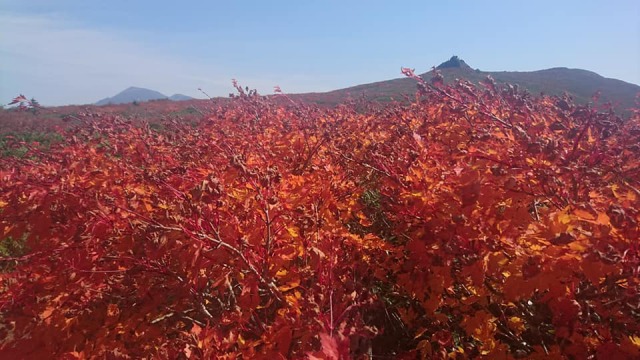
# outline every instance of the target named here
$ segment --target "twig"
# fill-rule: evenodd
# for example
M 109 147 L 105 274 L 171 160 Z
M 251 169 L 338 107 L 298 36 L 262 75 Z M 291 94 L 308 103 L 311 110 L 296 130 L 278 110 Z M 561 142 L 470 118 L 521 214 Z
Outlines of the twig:
M 201 327 L 205 327 L 206 325 L 206 324 L 189 316 L 185 315 L 180 316 L 184 319 L 188 320 L 194 323 L 195 323 Z
M 184 228 L 163 226 L 155 223 L 154 227 L 166 230 L 179 231 L 183 232 L 191 236 L 196 236 L 201 239 L 205 239 L 225 249 L 231 253 L 239 257 L 253 274 L 258 278 L 260 282 L 268 288 L 270 293 L 280 302 L 284 302 L 281 293 L 273 281 L 270 282 L 266 280 L 249 260 L 244 255 L 239 249 L 220 239 L 218 232 L 215 238 L 203 233 L 192 232 Z
M 539 213 L 537 209 L 539 203 L 537 199 L 535 199 L 533 205 L 536 218 L 536 219 L 539 223 L 540 220 Z
M 175 315 L 175 313 L 174 312 L 170 312 L 170 313 L 163 315 L 160 316 L 151 321 L 151 324 L 155 324 L 166 319 L 171 317 Z
M 349 161 L 357 163 L 363 166 L 372 170 L 380 173 L 390 178 L 393 178 L 389 173 L 385 171 L 363 162 L 359 162 L 356 160 L 348 157 L 342 153 L 337 151 L 336 151 L 340 156 Z

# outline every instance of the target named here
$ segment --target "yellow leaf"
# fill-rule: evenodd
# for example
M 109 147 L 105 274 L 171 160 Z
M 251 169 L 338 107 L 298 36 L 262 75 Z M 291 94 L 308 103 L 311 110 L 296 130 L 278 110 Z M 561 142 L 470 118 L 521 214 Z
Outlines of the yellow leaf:
M 4 207 L 4 206 L 8 205 L 8 203 L 2 200 L 0 200 L 0 208 Z
M 298 237 L 300 235 L 295 227 L 289 227 L 288 226 L 287 231 L 290 235 L 290 236 L 294 237 Z
M 286 295 L 285 298 L 286 302 L 290 305 L 295 308 L 297 308 L 298 304 L 299 296 L 297 296 L 297 292 L 293 295 Z
M 509 318 L 509 323 L 511 326 L 513 328 L 519 332 L 523 331 L 525 330 L 525 326 L 523 320 L 520 318 L 516 316 L 512 316 L 514 317 Z
M 567 224 L 572 221 L 571 216 L 572 215 L 565 213 L 567 212 L 564 212 L 558 215 L 558 221 L 563 224 Z
M 631 341 L 631 343 L 638 347 L 640 347 L 640 336 L 632 335 L 628 337 Z
M 286 269 L 282 269 L 278 271 L 277 270 L 276 277 L 283 277 L 287 274 L 287 270 Z
M 611 184 L 611 189 L 613 193 L 616 198 L 618 198 L 621 196 L 618 193 L 619 186 L 617 184 L 613 184 L 612 186 Z
M 278 289 L 282 291 L 287 291 L 294 288 L 298 287 L 300 285 L 300 281 L 299 279 L 295 279 L 285 285 L 279 286 Z

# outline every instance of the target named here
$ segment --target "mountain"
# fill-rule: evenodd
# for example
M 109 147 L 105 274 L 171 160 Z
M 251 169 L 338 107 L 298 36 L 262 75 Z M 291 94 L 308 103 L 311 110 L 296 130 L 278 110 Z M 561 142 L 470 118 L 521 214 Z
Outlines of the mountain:
M 176 101 L 183 101 L 195 99 L 189 96 L 181 94 L 175 94 L 171 96 L 170 95 L 169 100 Z
M 435 68 L 439 70 L 453 68 L 459 68 L 468 70 L 472 70 L 472 68 L 463 61 L 465 60 L 460 59 L 456 56 L 452 56 L 449 60 L 442 63 L 438 66 Z
M 134 87 L 130 87 L 112 97 L 109 97 L 96 102 L 96 105 L 118 104 L 149 101 L 152 100 L 167 99 L 167 96 L 159 92 L 153 90 L 142 88 Z
M 535 95 L 542 93 L 549 95 L 561 95 L 565 92 L 572 96 L 577 103 L 587 103 L 597 91 L 601 92 L 600 102 L 610 101 L 618 111 L 626 112 L 635 105 L 635 99 L 640 90 L 640 86 L 615 79 L 606 78 L 588 70 L 562 68 L 562 67 L 526 72 L 506 71 L 492 72 L 488 71 L 474 70 L 461 59 L 455 56 L 435 68 L 442 73 L 445 83 L 450 83 L 458 79 L 465 79 L 477 84 L 480 80 L 484 79 L 489 75 L 495 79 L 497 83 L 507 83 L 517 85 Z M 294 97 L 324 105 L 332 106 L 344 101 L 348 97 L 357 98 L 362 97 L 366 99 L 382 102 L 387 102 L 393 100 L 402 100 L 404 96 L 414 94 L 416 90 L 416 81 L 408 78 L 398 78 L 390 80 L 377 82 L 321 93 L 296 94 Z M 428 72 L 420 75 L 428 81 L 433 75 Z

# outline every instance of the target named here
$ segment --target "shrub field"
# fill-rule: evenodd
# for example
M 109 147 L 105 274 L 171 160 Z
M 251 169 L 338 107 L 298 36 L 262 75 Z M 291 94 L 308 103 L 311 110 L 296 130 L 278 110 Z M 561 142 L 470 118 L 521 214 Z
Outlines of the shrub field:
M 405 69 L 405 74 L 416 79 L 420 89 L 410 102 L 381 105 L 354 103 L 328 109 L 295 102 L 284 95 L 269 99 L 242 90 L 232 100 L 211 105 L 202 118 L 194 122 L 133 120 L 115 114 L 81 113 L 50 134 L 3 136 L 0 165 L 0 358 L 14 359 L 201 359 L 419 359 L 640 359 L 640 111 L 623 120 L 605 106 L 575 104 L 568 98 L 531 96 L 510 86 L 500 87 L 489 78 L 480 88 L 464 82 L 444 87 L 436 77 L 429 84 Z

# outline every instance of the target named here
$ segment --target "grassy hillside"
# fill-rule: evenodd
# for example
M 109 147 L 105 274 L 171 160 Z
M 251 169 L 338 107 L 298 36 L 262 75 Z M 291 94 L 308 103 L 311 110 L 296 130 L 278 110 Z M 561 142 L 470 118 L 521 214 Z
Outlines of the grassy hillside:
M 596 93 L 600 92 L 600 103 L 611 102 L 615 109 L 622 113 L 629 114 L 628 110 L 635 106 L 635 99 L 640 90 L 640 86 L 615 79 L 605 78 L 593 72 L 578 69 L 556 68 L 527 72 L 514 72 L 510 71 L 488 72 L 472 69 L 465 64 L 459 67 L 444 67 L 439 69 L 446 83 L 451 83 L 458 79 L 464 79 L 477 84 L 488 76 L 492 77 L 499 83 L 507 83 L 517 85 L 527 90 L 533 95 L 561 95 L 566 92 L 578 103 L 588 103 Z M 396 100 L 402 101 L 406 96 L 412 96 L 416 89 L 416 82 L 410 79 L 400 78 L 390 80 L 364 84 L 323 93 L 314 93 L 298 94 L 293 97 L 303 100 L 325 105 L 336 105 L 344 99 L 349 97 L 354 98 L 363 97 L 369 100 L 384 102 Z M 426 79 L 432 78 L 431 72 L 420 75 Z

